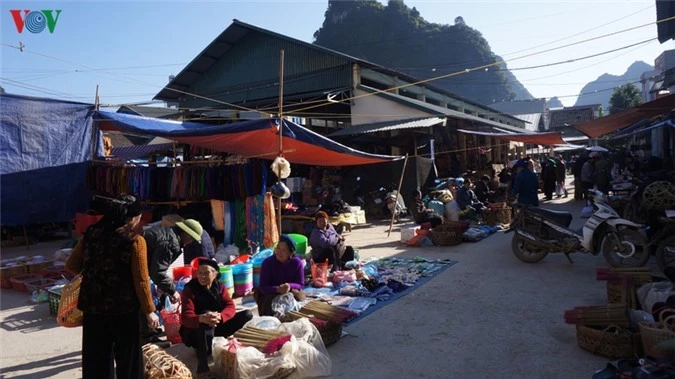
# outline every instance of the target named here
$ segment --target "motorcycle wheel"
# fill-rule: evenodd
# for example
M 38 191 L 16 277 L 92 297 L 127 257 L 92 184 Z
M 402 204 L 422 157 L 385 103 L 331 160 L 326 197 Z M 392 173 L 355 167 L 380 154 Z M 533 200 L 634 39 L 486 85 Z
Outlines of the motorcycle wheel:
M 548 253 L 542 250 L 534 250 L 530 249 L 528 250 L 527 246 L 528 244 L 526 239 L 516 233 L 512 239 L 511 246 L 513 254 L 520 260 L 527 263 L 536 263 L 540 261 L 546 257 Z
M 663 272 L 667 267 L 671 266 L 675 266 L 675 254 L 668 251 L 667 247 L 675 248 L 675 235 L 666 238 L 660 243 L 656 251 L 656 260 L 660 270 Z
M 617 247 L 613 237 L 605 236 L 601 242 L 601 250 L 605 259 L 610 266 L 615 267 L 641 267 L 648 261 L 650 254 L 647 241 L 643 235 L 637 231 L 632 229 L 625 228 L 617 231 L 618 238 L 621 242 L 621 246 Z

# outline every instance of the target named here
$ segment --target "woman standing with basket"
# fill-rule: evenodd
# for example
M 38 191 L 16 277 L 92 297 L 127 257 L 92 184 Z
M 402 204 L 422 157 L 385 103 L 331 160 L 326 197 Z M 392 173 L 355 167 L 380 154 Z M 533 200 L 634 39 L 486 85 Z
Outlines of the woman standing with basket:
M 84 236 L 74 248 L 66 264 L 66 269 L 73 273 L 83 275 L 78 300 L 78 307 L 83 313 L 82 364 L 84 379 L 114 378 L 116 373 L 116 378 L 144 378 L 144 373 L 138 319 L 139 308 L 146 316 L 148 324 L 152 329 L 158 327 L 158 320 L 152 300 L 147 262 L 147 251 L 145 239 L 133 231 L 140 221 L 141 209 L 139 201 L 133 196 L 122 196 L 115 200 L 109 201 L 103 219 L 88 228 Z

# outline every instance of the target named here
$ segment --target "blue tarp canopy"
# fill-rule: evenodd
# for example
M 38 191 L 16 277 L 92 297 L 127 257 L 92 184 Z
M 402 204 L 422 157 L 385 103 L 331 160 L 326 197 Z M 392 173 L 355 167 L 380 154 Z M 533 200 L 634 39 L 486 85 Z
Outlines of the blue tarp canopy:
M 217 151 L 241 155 L 247 157 L 259 157 L 265 159 L 274 159 L 278 153 L 279 127 L 279 119 L 260 119 L 216 125 L 193 122 L 184 122 L 151 118 L 118 113 L 100 111 L 96 113 L 100 130 L 115 130 L 164 137 L 180 142 L 211 149 Z M 388 162 L 402 157 L 371 154 L 348 147 L 287 120 L 283 120 L 282 134 L 283 138 L 283 155 L 290 163 L 324 166 L 346 166 Z
M 0 94 L 0 224 L 7 226 L 70 221 L 77 211 L 86 210 L 89 198 L 85 185 L 86 168 L 92 156 L 92 143 L 93 105 L 88 104 L 5 94 Z

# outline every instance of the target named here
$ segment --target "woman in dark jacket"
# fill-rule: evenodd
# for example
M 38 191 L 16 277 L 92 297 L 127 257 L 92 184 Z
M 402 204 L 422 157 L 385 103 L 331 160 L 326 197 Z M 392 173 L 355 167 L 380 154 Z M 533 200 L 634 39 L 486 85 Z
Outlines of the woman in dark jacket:
M 182 325 L 180 329 L 180 333 L 183 343 L 188 347 L 192 347 L 196 349 L 198 361 L 197 372 L 202 377 L 207 377 L 209 373 L 208 360 L 212 353 L 212 341 L 215 336 L 228 337 L 244 326 L 252 317 L 252 313 L 247 310 L 236 312 L 235 304 L 229 295 L 225 286 L 218 281 L 220 275 L 218 266 L 216 262 L 208 259 L 200 259 L 196 277 L 187 283 L 181 295 L 182 307 Z
M 74 248 L 66 264 L 66 269 L 75 274 L 83 273 L 78 302 L 78 308 L 83 311 L 82 366 L 84 379 L 115 378 L 113 359 L 117 378 L 143 378 L 144 374 L 138 320 L 139 309 L 145 315 L 148 326 L 155 329 L 158 325 L 158 320 L 152 300 L 147 262 L 147 252 L 145 239 L 133 231 L 140 221 L 141 209 L 140 204 L 134 196 L 123 196 L 118 200 L 110 201 L 102 219 L 87 230 L 84 236 Z

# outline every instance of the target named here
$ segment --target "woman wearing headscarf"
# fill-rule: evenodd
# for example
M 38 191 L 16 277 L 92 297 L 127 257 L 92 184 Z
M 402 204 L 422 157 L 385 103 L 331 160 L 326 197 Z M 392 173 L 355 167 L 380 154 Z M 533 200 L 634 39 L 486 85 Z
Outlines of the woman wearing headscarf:
M 212 378 L 208 365 L 209 358 L 212 353 L 212 343 L 214 336 L 228 337 L 243 327 L 252 318 L 252 314 L 248 309 L 236 313 L 236 305 L 229 295 L 225 286 L 218 281 L 220 275 L 218 265 L 215 261 L 205 258 L 199 258 L 196 277 L 187 283 L 181 295 L 182 309 L 182 322 L 180 333 L 183 343 L 188 347 L 192 347 L 196 350 L 198 360 L 197 373 L 199 378 Z
M 83 274 L 78 301 L 78 308 L 83 311 L 82 364 L 83 378 L 143 378 L 144 374 L 139 329 L 138 315 L 139 309 L 145 316 L 149 327 L 154 328 L 158 327 L 158 320 L 152 300 L 147 261 L 147 252 L 145 239 L 134 231 L 140 220 L 141 208 L 139 201 L 133 196 L 122 196 L 115 200 L 109 201 L 100 221 L 89 227 L 83 237 L 76 245 L 66 263 L 66 270 L 76 274 Z
M 311 258 L 316 262 L 324 262 L 328 259 L 328 264 L 332 266 L 334 270 L 340 270 L 344 264 L 354 259 L 354 248 L 350 246 L 345 245 L 345 238 L 337 232 L 333 226 L 328 220 L 328 215 L 323 211 L 318 211 L 314 217 L 316 225 L 309 237 L 309 245 L 312 249 Z
M 272 309 L 272 303 L 277 296 L 293 293 L 297 300 L 301 300 L 302 296 L 301 292 L 304 286 L 304 268 L 302 260 L 295 255 L 296 247 L 295 243 L 288 235 L 282 234 L 278 243 L 274 250 L 274 254 L 264 260 L 261 266 L 259 287 L 256 290 L 254 296 L 258 306 L 258 313 L 262 316 L 274 316 L 275 312 Z

